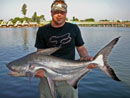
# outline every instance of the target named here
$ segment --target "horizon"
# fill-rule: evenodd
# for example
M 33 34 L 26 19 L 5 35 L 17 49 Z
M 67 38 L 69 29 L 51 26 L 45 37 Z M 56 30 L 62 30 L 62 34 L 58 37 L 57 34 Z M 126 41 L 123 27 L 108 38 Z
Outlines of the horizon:
M 77 1 L 73 0 L 69 1 L 70 0 L 65 0 L 68 6 L 67 18 L 70 20 L 74 16 L 80 20 L 82 20 L 86 19 L 91 18 L 95 19 L 95 21 L 104 20 L 102 19 L 113 20 L 121 20 L 125 21 L 130 20 L 130 17 L 129 12 L 130 8 L 129 3 L 130 5 L 130 0 L 97 0 L 83 0 Z M 35 11 L 36 13 L 37 11 L 37 15 L 45 15 L 45 19 L 48 21 L 49 20 L 51 20 L 50 10 L 51 10 L 50 6 L 54 0 L 36 0 L 20 0 L 22 1 L 14 0 L 0 0 L 1 4 L 0 9 L 1 14 L 0 16 L 0 20 L 3 19 L 1 20 L 7 21 L 12 18 L 19 17 L 21 18 L 24 17 L 21 11 L 23 3 L 24 5 L 24 2 L 27 6 L 27 12 L 26 17 L 27 17 L 31 18 Z

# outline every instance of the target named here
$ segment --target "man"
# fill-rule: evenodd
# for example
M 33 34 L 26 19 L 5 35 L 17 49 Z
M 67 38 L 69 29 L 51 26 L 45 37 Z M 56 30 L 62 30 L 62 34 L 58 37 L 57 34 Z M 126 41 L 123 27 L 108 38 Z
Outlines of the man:
M 81 36 L 81 33 L 77 25 L 65 22 L 66 18 L 67 10 L 67 4 L 63 1 L 65 0 L 55 0 L 51 6 L 51 13 L 52 19 L 51 23 L 39 28 L 37 34 L 35 46 L 37 49 L 37 51 L 40 51 L 42 49 L 61 46 L 61 49 L 51 55 L 59 57 L 66 59 L 74 60 L 75 58 L 75 46 L 80 56 L 80 57 L 85 59 L 88 60 L 92 60 L 92 57 L 89 57 L 87 50 L 85 49 L 83 40 Z M 78 96 L 77 92 L 74 88 L 69 85 L 68 85 L 66 81 L 56 81 L 54 82 L 55 90 L 61 98 L 78 98 Z M 39 70 L 36 75 L 36 77 L 40 77 L 39 90 L 39 98 L 52 98 L 49 88 L 47 80 L 44 76 L 44 72 L 41 70 Z M 88 67 L 90 68 L 94 68 L 94 66 L 92 65 Z

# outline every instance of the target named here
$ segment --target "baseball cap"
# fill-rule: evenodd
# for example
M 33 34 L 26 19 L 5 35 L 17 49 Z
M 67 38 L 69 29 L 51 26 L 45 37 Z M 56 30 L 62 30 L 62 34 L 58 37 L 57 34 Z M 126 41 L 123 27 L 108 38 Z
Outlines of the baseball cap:
M 59 11 L 67 12 L 67 5 L 63 3 L 54 3 L 51 8 L 51 10 L 52 12 Z

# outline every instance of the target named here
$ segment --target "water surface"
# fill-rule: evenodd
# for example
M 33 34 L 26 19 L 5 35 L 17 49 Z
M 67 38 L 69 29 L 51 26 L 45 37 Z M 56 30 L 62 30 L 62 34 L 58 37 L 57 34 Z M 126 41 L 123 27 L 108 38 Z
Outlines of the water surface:
M 122 81 L 123 82 L 118 82 L 111 79 L 98 69 L 95 69 L 83 77 L 79 83 L 78 87 L 79 91 L 79 98 L 130 98 L 130 65 L 129 67 L 130 61 L 130 38 L 129 40 L 130 34 L 130 28 L 114 28 L 86 27 L 80 27 L 84 41 L 85 41 L 85 46 L 87 49 L 89 53 L 89 55 L 93 56 L 102 48 L 109 42 L 113 39 L 119 36 L 122 36 L 117 44 L 113 49 L 108 59 L 108 61 L 111 66 L 115 71 L 118 76 Z M 0 28 L 0 98 L 38 98 L 38 85 L 39 79 L 34 78 L 30 84 L 29 80 L 27 78 L 19 77 L 14 77 L 8 76 L 8 74 L 9 70 L 6 68 L 5 63 L 6 63 L 21 57 L 29 53 L 36 51 L 36 49 L 34 46 L 36 36 L 37 28 Z M 79 57 L 76 51 L 76 59 L 80 58 Z

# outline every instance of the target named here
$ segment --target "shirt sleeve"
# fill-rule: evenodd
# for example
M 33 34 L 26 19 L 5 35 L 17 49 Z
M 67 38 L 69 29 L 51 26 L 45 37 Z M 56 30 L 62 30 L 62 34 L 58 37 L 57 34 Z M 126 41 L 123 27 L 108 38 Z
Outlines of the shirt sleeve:
M 78 26 L 76 24 L 75 29 L 76 36 L 75 41 L 75 45 L 78 46 L 82 46 L 84 43 L 81 33 L 81 32 Z
M 35 45 L 36 48 L 43 49 L 45 47 L 45 43 L 44 38 L 42 32 L 43 34 L 42 28 L 39 28 L 37 32 L 36 38 Z

